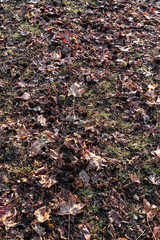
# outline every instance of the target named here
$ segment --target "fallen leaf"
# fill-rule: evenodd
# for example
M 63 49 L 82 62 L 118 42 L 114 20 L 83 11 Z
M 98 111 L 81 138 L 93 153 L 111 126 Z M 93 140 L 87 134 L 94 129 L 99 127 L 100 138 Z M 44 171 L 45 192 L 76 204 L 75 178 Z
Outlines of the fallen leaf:
M 153 230 L 154 236 L 157 240 L 160 239 L 160 226 L 157 226 L 156 228 L 155 226 Z
M 43 188 L 50 188 L 57 183 L 56 178 L 55 180 L 55 176 L 50 176 L 50 177 L 46 175 L 42 175 L 38 177 L 40 178 L 38 181 Z
M 23 100 L 27 101 L 28 100 L 31 98 L 30 94 L 26 92 L 24 92 L 22 96 L 18 97 L 16 97 L 16 99 Z
M 148 221 L 152 221 L 154 216 L 155 216 L 156 212 L 155 208 L 157 207 L 154 205 L 150 206 L 152 205 L 145 199 L 143 199 L 143 204 L 144 208 L 143 213 L 147 215 Z
M 139 176 L 138 178 L 136 174 L 131 174 L 129 175 L 132 181 L 132 182 L 139 183 L 140 183 L 140 181 Z
M 86 90 L 83 84 L 82 83 L 78 84 L 76 81 L 73 85 L 72 84 L 69 90 L 68 95 L 68 96 L 81 97 L 82 95 L 85 91 Z
M 156 178 L 156 175 L 154 174 L 149 176 L 149 180 L 155 185 L 159 186 L 160 184 L 160 177 Z
M 40 227 L 40 223 L 36 222 L 33 227 L 34 231 L 39 235 L 37 236 L 41 236 L 40 237 L 45 235 L 45 230 L 41 225 Z
M 7 206 L 1 206 L 0 209 L 0 225 L 2 225 L 2 223 L 5 227 L 6 231 L 10 229 L 10 228 L 15 226 L 19 223 L 15 222 L 15 221 L 17 213 L 17 211 L 15 207 Z
M 42 223 L 48 220 L 49 220 L 51 210 L 49 209 L 48 208 L 48 212 L 46 206 L 44 206 L 40 208 L 35 211 L 34 214 L 36 217 L 38 221 L 38 222 Z
M 17 135 L 18 139 L 22 139 L 23 140 L 28 138 L 29 134 L 29 133 L 25 126 L 23 124 L 23 128 L 15 130 L 17 131 Z
M 85 240 L 90 240 L 91 239 L 91 235 L 90 228 L 89 224 L 83 225 L 84 224 L 79 224 L 78 227 L 81 233 L 84 237 Z
M 64 236 L 65 232 L 65 230 L 63 226 L 61 228 L 60 226 L 57 230 L 61 233 L 60 234 L 61 239 L 68 239 L 68 238 Z
M 60 210 L 55 214 L 59 215 L 74 215 L 78 214 L 85 205 L 86 204 L 78 203 L 77 205 L 76 200 L 76 199 L 70 192 L 69 194 L 67 203 L 66 201 L 62 202 L 61 207 L 60 205 Z
M 115 223 L 118 227 L 121 227 L 121 224 L 122 218 L 118 212 L 112 209 L 109 213 L 108 211 L 108 216 L 110 223 L 109 224 Z
M 86 150 L 84 155 L 87 161 L 88 159 L 89 163 L 86 169 L 87 171 L 93 169 L 95 169 L 96 167 L 97 170 L 102 169 L 100 168 L 104 166 L 107 167 L 107 163 L 105 159 L 100 156 L 94 154 L 94 153 L 87 151 Z
M 84 170 L 82 170 L 79 174 L 79 176 L 82 180 L 85 185 L 88 185 L 90 177 L 89 179 L 89 177 L 86 171 Z

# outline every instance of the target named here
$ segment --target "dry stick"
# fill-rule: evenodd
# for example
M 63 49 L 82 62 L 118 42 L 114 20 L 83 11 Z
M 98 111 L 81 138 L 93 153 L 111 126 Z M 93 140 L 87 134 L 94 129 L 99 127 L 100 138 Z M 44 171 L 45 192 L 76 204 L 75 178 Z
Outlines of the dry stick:
M 75 97 L 74 95 L 73 102 L 73 115 L 75 119 Z
M 148 220 L 148 214 L 147 216 L 147 223 L 152 234 L 154 239 L 157 240 L 152 230 Z
M 68 216 L 68 240 L 70 240 L 70 213 Z
M 137 240 L 142 236 L 143 236 L 145 231 L 143 231 L 139 236 L 139 237 L 135 239 Z

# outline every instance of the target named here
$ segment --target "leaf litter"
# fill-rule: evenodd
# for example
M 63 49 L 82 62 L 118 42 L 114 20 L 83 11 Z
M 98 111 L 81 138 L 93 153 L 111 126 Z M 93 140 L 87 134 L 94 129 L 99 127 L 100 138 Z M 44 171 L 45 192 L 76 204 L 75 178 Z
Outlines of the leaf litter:
M 159 63 L 159 11 L 160 7 L 158 1 L 46 1 L 13 2 L 3 1 L 0 4 L 1 20 L 0 39 L 1 47 L 0 112 L 0 132 L 1 136 L 0 159 L 0 238 L 5 239 L 107 239 L 159 239 L 159 179 L 159 134 L 160 130 L 159 121 Z

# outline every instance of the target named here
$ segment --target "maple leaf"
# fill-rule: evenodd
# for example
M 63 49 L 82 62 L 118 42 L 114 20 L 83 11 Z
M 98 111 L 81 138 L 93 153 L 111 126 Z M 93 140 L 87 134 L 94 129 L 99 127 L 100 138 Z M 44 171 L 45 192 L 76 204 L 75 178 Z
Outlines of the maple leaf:
M 34 214 L 36 217 L 38 221 L 38 222 L 42 223 L 48 220 L 49 220 L 51 210 L 49 208 L 47 212 L 46 206 L 44 206 L 40 208 L 35 211 Z
M 87 171 L 92 169 L 97 168 L 97 170 L 101 169 L 102 166 L 106 166 L 105 167 L 107 166 L 106 160 L 100 156 L 94 154 L 94 153 L 87 151 L 86 150 L 84 155 L 87 161 L 88 159 L 89 163 L 86 169 Z
M 59 215 L 74 215 L 78 214 L 85 205 L 86 204 L 78 203 L 77 205 L 76 200 L 76 199 L 70 192 L 69 194 L 67 203 L 66 201 L 62 202 L 61 207 L 60 205 L 60 210 L 55 214 Z
M 79 85 L 76 81 L 73 85 L 72 84 L 69 90 L 68 95 L 68 96 L 81 97 L 84 92 L 85 92 L 85 88 L 82 83 L 80 84 Z

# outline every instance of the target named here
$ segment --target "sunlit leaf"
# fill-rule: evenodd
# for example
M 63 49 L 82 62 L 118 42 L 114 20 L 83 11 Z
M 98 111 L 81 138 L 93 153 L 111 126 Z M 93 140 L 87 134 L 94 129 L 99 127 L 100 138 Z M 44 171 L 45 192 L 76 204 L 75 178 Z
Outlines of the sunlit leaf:
M 85 91 L 86 90 L 83 84 L 81 82 L 80 84 L 76 82 L 72 85 L 71 86 L 69 90 L 68 95 L 68 96 L 81 97 L 82 95 Z
M 86 169 L 87 171 L 93 169 L 97 168 L 96 169 L 98 170 L 102 168 L 100 167 L 107 167 L 107 163 L 105 159 L 98 155 L 95 155 L 94 153 L 87 151 L 86 150 L 84 155 L 87 161 L 88 159 L 89 163 Z
M 40 208 L 35 211 L 34 214 L 36 217 L 38 221 L 38 222 L 42 223 L 48 220 L 49 220 L 51 210 L 49 209 L 47 210 L 46 206 L 44 206 Z
M 76 203 L 76 199 L 70 192 L 67 203 L 66 201 L 62 202 L 61 207 L 60 205 L 60 210 L 55 214 L 59 215 L 75 215 L 79 213 L 80 213 L 81 209 L 86 205 L 81 203 Z

